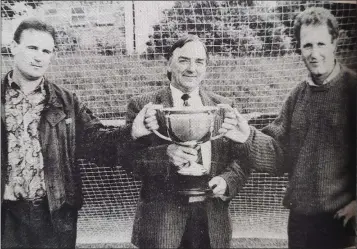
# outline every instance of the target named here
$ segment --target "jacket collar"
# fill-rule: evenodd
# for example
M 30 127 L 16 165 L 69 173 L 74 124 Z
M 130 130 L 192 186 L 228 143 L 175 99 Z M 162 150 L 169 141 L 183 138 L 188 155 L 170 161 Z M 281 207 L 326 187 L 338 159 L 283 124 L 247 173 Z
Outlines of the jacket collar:
M 4 105 L 5 101 L 6 86 L 9 85 L 9 75 L 12 74 L 12 71 L 11 71 L 7 73 L 3 79 L 2 77 L 1 86 L 1 100 L 2 106 Z
M 44 86 L 46 91 L 46 102 L 45 109 L 47 109 L 51 107 L 54 107 L 63 108 L 63 104 L 58 98 L 53 84 L 51 83 L 45 78 L 44 82 Z
M 5 109 L 6 95 L 5 97 L 6 90 L 6 86 L 8 86 L 9 82 L 9 76 L 12 72 L 13 71 L 9 71 L 1 81 L 1 114 L 2 126 L 5 125 Z M 4 127 L 1 128 L 4 129 Z

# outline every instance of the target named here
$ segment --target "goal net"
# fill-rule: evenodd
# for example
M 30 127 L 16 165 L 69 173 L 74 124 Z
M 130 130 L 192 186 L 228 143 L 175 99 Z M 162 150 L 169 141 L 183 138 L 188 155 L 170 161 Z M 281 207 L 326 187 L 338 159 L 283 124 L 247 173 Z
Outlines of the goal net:
M 327 7 L 337 17 L 341 30 L 336 54 L 341 63 L 357 70 L 357 27 L 356 23 L 357 5 L 352 1 L 253 1 L 249 0 L 229 1 L 40 1 L 25 1 L 1 1 L 2 31 L 2 77 L 11 68 L 12 62 L 10 45 L 15 28 L 24 18 L 35 16 L 54 25 L 57 31 L 58 42 L 56 55 L 47 76 L 50 80 L 75 92 L 92 111 L 108 125 L 123 124 L 128 101 L 132 96 L 160 89 L 167 84 L 165 54 L 172 43 L 184 34 L 196 34 L 206 42 L 210 57 L 206 77 L 203 83 L 207 88 L 219 94 L 235 100 L 240 111 L 259 129 L 273 120 L 290 90 L 308 74 L 297 51 L 296 42 L 293 37 L 293 20 L 297 13 L 311 6 Z M 114 168 L 98 166 L 85 160 L 80 160 L 83 181 L 84 205 L 80 213 L 78 228 L 78 243 L 113 243 L 130 241 L 131 230 L 141 181 L 135 180 L 122 169 L 120 165 Z M 249 238 L 275 238 L 286 239 L 287 210 L 282 207 L 282 200 L 287 182 L 287 176 L 275 177 L 262 173 L 254 172 L 230 206 L 234 229 L 233 236 Z

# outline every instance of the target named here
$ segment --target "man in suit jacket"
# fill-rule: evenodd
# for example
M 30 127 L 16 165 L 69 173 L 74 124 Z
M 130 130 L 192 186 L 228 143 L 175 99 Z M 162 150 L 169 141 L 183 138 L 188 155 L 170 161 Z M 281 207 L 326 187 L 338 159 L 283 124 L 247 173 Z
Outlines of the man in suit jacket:
M 126 156 L 124 166 L 142 179 L 142 186 L 133 229 L 132 242 L 140 248 L 227 248 L 230 244 L 232 232 L 228 208 L 230 200 L 234 197 L 245 181 L 249 172 L 248 170 L 240 167 L 232 158 L 232 142 L 227 139 L 220 139 L 205 143 L 201 145 L 203 167 L 207 168 L 211 179 L 208 184 L 213 188 L 213 195 L 209 197 L 189 197 L 179 194 L 177 190 L 177 171 L 183 167 L 189 161 L 197 160 L 197 153 L 196 149 L 180 146 L 166 141 L 153 134 L 137 139 L 139 148 L 134 148 L 130 157 Z M 219 104 L 226 104 L 233 106 L 232 101 L 204 89 L 201 84 L 205 74 L 208 57 L 206 47 L 197 36 L 189 35 L 178 40 L 172 47 L 168 56 L 168 77 L 171 85 L 156 92 L 146 94 L 132 98 L 128 105 L 127 120 L 130 124 L 144 105 L 150 103 L 163 105 L 163 107 L 183 106 L 186 100 L 191 106 L 215 106 Z M 155 111 L 147 112 L 146 122 L 150 122 L 150 117 Z M 188 100 L 180 99 L 183 94 L 189 94 Z M 158 128 L 161 133 L 166 132 Z

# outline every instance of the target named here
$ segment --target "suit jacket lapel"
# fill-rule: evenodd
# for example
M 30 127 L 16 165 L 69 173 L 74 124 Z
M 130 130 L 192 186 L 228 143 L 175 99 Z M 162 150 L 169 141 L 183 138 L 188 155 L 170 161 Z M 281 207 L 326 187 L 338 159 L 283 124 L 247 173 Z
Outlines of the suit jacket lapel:
M 162 105 L 163 107 L 164 108 L 173 107 L 173 101 L 171 91 L 169 87 L 165 87 L 161 90 L 157 92 L 155 99 L 155 103 L 154 104 Z M 162 127 L 165 127 L 160 125 L 159 132 L 164 135 L 167 136 L 168 136 L 167 130 Z M 161 123 L 165 123 L 165 119 L 163 115 L 160 115 L 159 120 L 159 124 Z M 160 139 L 155 135 L 151 137 L 156 141 L 157 139 L 160 140 Z
M 171 91 L 169 87 L 165 87 L 165 88 L 158 92 L 156 99 L 156 103 L 154 104 L 162 104 L 164 108 L 169 107 L 173 107 L 173 101 Z
M 208 94 L 206 90 L 202 87 L 200 87 L 200 91 L 199 92 L 202 102 L 203 105 L 206 106 L 215 106 L 215 104 L 212 99 Z

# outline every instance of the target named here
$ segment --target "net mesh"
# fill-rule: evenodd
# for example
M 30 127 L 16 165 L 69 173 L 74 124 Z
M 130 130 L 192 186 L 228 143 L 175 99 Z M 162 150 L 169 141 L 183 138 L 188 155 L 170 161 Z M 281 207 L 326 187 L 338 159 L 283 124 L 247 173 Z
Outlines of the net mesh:
M 129 98 L 135 95 L 159 89 L 167 84 L 165 54 L 172 43 L 185 33 L 196 34 L 206 42 L 210 58 L 204 85 L 217 93 L 235 100 L 240 111 L 259 129 L 274 119 L 289 91 L 306 76 L 307 72 L 296 49 L 296 42 L 293 37 L 293 20 L 297 13 L 311 6 L 326 7 L 337 17 L 341 30 L 336 55 L 342 63 L 353 69 L 357 69 L 356 4 L 336 1 L 234 1 L 39 1 L 1 1 L 2 27 L 2 75 L 12 68 L 11 45 L 14 30 L 25 17 L 35 16 L 53 24 L 57 30 L 58 43 L 56 56 L 47 74 L 50 80 L 75 92 L 97 116 L 108 123 L 122 123 Z M 118 241 L 129 241 L 140 184 L 118 166 L 114 168 L 99 167 L 92 163 L 81 160 L 85 205 L 81 211 L 78 226 L 78 243 L 93 241 L 106 243 Z M 232 202 L 230 208 L 236 237 L 263 237 L 286 238 L 287 211 L 281 205 L 288 177 L 273 177 L 263 173 L 253 173 L 244 188 Z

